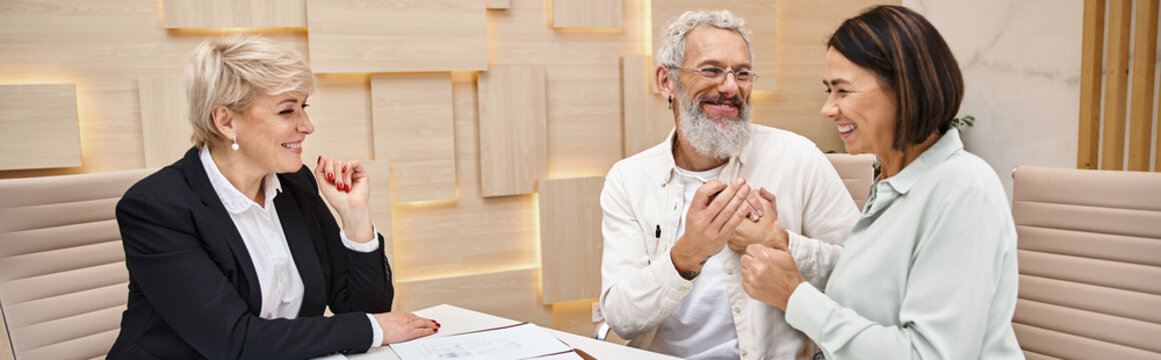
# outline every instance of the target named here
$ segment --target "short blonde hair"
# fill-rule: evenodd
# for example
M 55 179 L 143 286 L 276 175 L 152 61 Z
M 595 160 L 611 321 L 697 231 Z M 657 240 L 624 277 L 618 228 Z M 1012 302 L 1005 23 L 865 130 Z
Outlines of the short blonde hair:
M 247 112 L 258 94 L 274 95 L 288 92 L 306 94 L 313 92 L 314 78 L 309 66 L 302 54 L 287 46 L 259 36 L 237 34 L 228 37 L 209 39 L 200 44 L 193 52 L 193 56 L 186 70 L 186 87 L 190 113 L 189 119 L 193 129 L 191 140 L 199 149 L 225 137 L 217 130 L 212 117 L 212 109 L 222 104 L 234 111 L 242 113 Z

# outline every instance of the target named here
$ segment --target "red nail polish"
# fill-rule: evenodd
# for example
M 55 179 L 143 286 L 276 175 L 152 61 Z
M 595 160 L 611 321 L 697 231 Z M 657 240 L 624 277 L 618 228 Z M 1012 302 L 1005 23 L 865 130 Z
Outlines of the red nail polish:
M 342 171 L 340 172 L 345 173 L 347 171 L 348 167 L 347 163 L 346 165 L 345 163 L 343 167 L 342 166 Z
M 334 177 L 333 174 L 329 173 L 327 173 L 327 177 L 328 181 L 334 181 Z
M 345 190 L 348 194 L 349 193 L 351 189 L 350 185 L 345 185 Z
M 433 333 L 438 332 L 439 329 L 438 328 L 434 328 L 433 331 Z
M 320 164 L 321 164 L 321 154 L 318 158 L 317 162 Z

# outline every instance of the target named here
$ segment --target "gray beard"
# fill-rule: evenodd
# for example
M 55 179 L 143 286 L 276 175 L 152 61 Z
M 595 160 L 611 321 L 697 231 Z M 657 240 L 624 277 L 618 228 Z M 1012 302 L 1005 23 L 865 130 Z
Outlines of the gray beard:
M 683 99 L 678 119 L 679 135 L 685 139 L 697 153 L 719 160 L 726 160 L 739 154 L 747 144 L 751 136 L 750 123 L 750 104 L 743 104 L 737 120 L 730 121 L 724 130 L 710 120 L 708 115 L 702 111 L 700 99 L 688 99 L 679 91 L 679 97 Z

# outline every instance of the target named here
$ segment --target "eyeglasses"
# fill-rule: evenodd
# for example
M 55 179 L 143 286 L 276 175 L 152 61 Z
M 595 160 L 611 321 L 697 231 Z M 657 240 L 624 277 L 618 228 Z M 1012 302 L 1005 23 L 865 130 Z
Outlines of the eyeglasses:
M 748 85 L 752 84 L 758 80 L 758 74 L 748 70 L 727 70 L 717 67 L 710 66 L 699 69 L 680 67 L 672 67 L 672 68 L 686 71 L 699 73 L 703 78 L 717 82 L 721 82 L 726 79 L 726 75 L 731 73 L 734 75 L 736 83 L 743 85 Z

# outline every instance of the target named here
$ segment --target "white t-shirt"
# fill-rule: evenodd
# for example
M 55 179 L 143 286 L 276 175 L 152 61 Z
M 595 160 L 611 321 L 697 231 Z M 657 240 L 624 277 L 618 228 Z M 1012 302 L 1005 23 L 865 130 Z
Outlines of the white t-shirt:
M 653 351 L 672 355 L 686 359 L 710 359 L 739 358 L 738 340 L 725 283 L 726 280 L 719 254 L 715 255 L 708 260 L 695 280 L 693 288 L 674 311 L 661 323 L 649 348 Z M 676 167 L 676 172 L 684 178 L 684 209 L 677 228 L 677 238 L 684 234 L 684 222 L 695 193 L 705 180 L 717 179 L 725 165 L 702 172 L 694 172 Z M 721 251 L 730 251 L 728 247 Z

